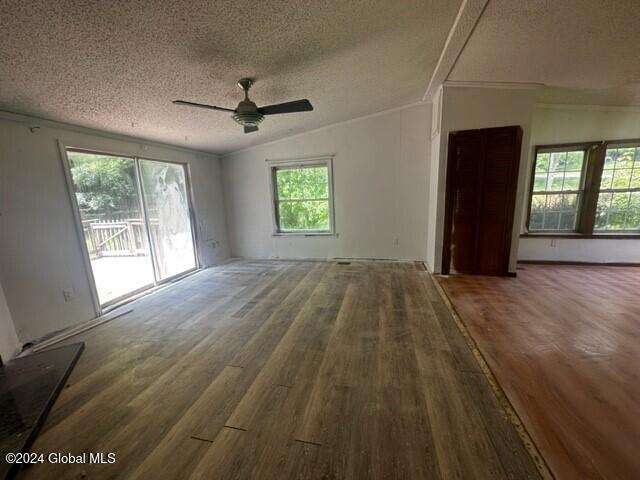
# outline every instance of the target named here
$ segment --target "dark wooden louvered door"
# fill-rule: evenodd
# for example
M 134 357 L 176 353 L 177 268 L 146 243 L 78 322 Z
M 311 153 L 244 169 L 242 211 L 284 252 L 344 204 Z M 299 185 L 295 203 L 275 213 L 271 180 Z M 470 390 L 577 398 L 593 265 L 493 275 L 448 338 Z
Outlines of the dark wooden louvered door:
M 447 193 L 443 263 L 443 273 L 461 273 L 491 275 L 507 275 L 508 269 L 520 154 L 522 133 L 520 126 L 454 132 L 450 134 L 447 173 Z
M 472 273 L 475 269 L 476 257 L 475 249 L 478 214 L 477 210 L 478 200 L 481 193 L 479 179 L 481 163 L 479 159 L 482 148 L 482 138 L 474 135 L 465 135 L 457 138 L 454 147 L 454 155 L 452 165 L 455 181 L 453 196 L 454 203 L 453 214 L 453 224 L 451 248 L 456 272 Z

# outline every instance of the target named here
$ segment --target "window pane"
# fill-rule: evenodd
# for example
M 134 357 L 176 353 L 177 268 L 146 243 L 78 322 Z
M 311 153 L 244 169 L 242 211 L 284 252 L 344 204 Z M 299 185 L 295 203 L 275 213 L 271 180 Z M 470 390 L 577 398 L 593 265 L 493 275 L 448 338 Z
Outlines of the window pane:
M 581 171 L 567 171 L 565 174 L 564 185 L 563 190 L 578 190 L 580 187 Z
M 323 167 L 302 168 L 303 176 L 303 194 L 305 199 L 328 198 L 329 194 L 328 189 L 328 168 L 321 166 Z
M 564 177 L 564 173 L 560 172 L 561 173 L 549 173 L 549 180 L 547 185 L 547 189 L 550 190 L 557 191 L 562 190 L 563 186 Z
M 278 199 L 299 199 L 303 198 L 302 180 L 303 176 L 303 169 L 277 169 L 276 171 Z
M 548 170 L 549 165 L 550 153 L 538 153 L 536 157 L 536 165 L 535 172 L 538 173 L 546 173 Z
M 279 202 L 279 226 L 281 231 L 297 231 L 301 230 L 326 231 L 330 231 L 329 210 L 329 200 L 323 200 L 321 201 L 283 201 Z
M 613 175 L 613 170 L 603 170 L 600 187 L 600 189 L 610 189 L 611 187 Z
M 575 210 L 577 206 L 577 199 L 578 195 L 576 194 L 564 194 L 562 197 L 562 210 Z
M 575 230 L 575 223 L 576 215 L 575 211 L 571 212 L 564 212 L 561 214 L 559 230 Z
M 534 185 L 533 190 L 536 191 L 542 191 L 546 190 L 547 174 L 548 173 L 536 173 L 535 176 L 534 181 Z
M 531 207 L 531 211 L 532 213 L 537 212 L 543 212 L 545 208 L 546 199 L 547 195 L 535 195 L 535 193 L 532 197 Z
M 640 229 L 640 192 L 631 193 L 631 197 L 629 207 L 626 218 L 625 225 L 625 229 L 630 230 L 636 230 Z
M 606 228 L 609 230 L 619 230 L 624 228 L 625 215 L 625 211 L 615 211 L 611 210 Z
M 544 216 L 544 212 L 546 203 L 547 195 L 533 194 L 531 201 L 531 208 L 529 222 L 529 231 L 542 230 L 543 228 Z
M 612 193 L 600 193 L 598 199 L 594 229 L 599 230 L 606 228 L 607 223 L 609 208 L 612 197 Z
M 584 151 L 571 151 L 567 153 L 566 170 L 581 170 L 583 162 L 584 156 Z
M 278 199 L 324 199 L 328 198 L 328 168 L 324 166 L 314 166 L 312 167 L 288 168 L 276 170 L 277 187 Z
M 546 209 L 549 211 L 558 211 L 562 209 L 562 197 L 564 197 L 560 194 L 555 194 L 553 195 L 548 195 Z
M 544 230 L 556 230 L 559 228 L 560 216 L 560 211 L 562 207 L 562 195 L 547 195 L 546 210 L 544 218 L 543 227 Z
M 161 280 L 187 271 L 196 268 L 196 262 L 188 197 L 184 165 L 148 160 L 140 160 L 140 168 L 151 237 L 156 258 L 157 271 Z
M 612 210 L 616 210 L 617 211 L 622 210 L 626 210 L 628 204 L 629 198 L 629 192 L 623 192 L 621 193 L 613 193 L 612 201 L 611 206 Z
M 634 154 L 635 152 L 635 148 L 618 148 L 617 151 L 615 167 L 616 169 L 625 168 L 631 168 L 633 165 Z
M 614 171 L 612 188 L 616 189 L 620 189 L 620 188 L 624 189 L 629 188 L 631 177 L 632 169 L 617 169 Z
M 633 170 L 631 184 L 631 188 L 639 188 L 640 186 L 640 163 L 636 163 L 636 168 Z
M 564 171 L 566 167 L 567 156 L 567 152 L 553 152 L 551 155 L 550 170 L 551 172 Z
M 615 159 L 617 156 L 616 150 L 607 149 L 605 156 L 604 167 L 602 168 L 607 169 L 613 169 L 615 164 Z
M 576 226 L 577 208 L 577 194 L 566 194 L 562 196 L 562 205 L 561 203 L 562 210 L 559 229 L 562 230 L 574 230 Z
M 546 212 L 544 219 L 543 230 L 558 230 L 560 217 L 560 212 Z
M 529 226 L 529 230 L 532 231 L 538 230 L 542 230 L 543 224 L 543 213 L 541 212 L 533 212 L 532 210 L 530 217 Z

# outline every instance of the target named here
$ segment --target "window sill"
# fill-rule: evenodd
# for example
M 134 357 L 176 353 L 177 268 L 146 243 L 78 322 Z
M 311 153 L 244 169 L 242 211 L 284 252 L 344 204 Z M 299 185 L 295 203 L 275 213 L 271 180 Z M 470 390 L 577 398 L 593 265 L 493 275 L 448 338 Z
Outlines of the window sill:
M 573 239 L 577 240 L 586 239 L 640 239 L 640 233 L 597 233 L 591 234 L 569 233 L 522 233 L 519 238 L 550 238 Z
M 334 232 L 274 232 L 271 236 L 278 237 L 289 237 L 293 236 L 300 237 L 325 237 L 338 236 L 338 234 Z

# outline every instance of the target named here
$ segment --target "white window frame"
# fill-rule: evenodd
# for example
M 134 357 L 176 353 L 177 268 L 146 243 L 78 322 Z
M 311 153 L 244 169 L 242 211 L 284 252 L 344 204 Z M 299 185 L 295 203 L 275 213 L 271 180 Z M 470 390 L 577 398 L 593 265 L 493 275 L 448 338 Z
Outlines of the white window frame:
M 271 205 L 273 234 L 275 236 L 332 236 L 336 234 L 335 226 L 334 203 L 334 197 L 332 165 L 334 155 L 325 155 L 321 156 L 287 159 L 266 159 L 267 166 L 268 180 L 270 188 L 270 201 Z M 281 231 L 278 224 L 276 198 L 275 169 L 282 168 L 310 167 L 312 166 L 326 166 L 328 175 L 329 213 L 330 229 L 318 231 L 309 230 L 305 231 Z

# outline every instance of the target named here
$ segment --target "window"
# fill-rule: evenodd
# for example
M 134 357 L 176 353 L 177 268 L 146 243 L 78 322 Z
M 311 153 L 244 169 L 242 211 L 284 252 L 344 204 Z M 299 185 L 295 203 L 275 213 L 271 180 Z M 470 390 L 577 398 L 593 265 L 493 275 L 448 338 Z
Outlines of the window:
M 640 229 L 640 145 L 627 146 L 623 145 L 607 145 L 600 184 L 594 230 L 599 231 L 636 231 Z
M 537 151 L 535 161 L 529 225 L 529 231 L 562 231 L 569 232 L 576 231 L 579 206 L 581 202 L 584 188 L 583 181 L 586 153 L 586 147 L 575 147 L 558 150 L 541 149 Z
M 640 233 L 640 140 L 622 140 L 618 141 L 604 141 L 581 144 L 536 147 L 535 159 L 533 167 L 529 205 L 528 230 L 532 233 L 575 233 L 584 235 L 614 233 Z
M 329 234 L 333 232 L 331 158 L 326 158 L 298 161 L 270 161 L 270 167 L 273 197 L 275 234 Z

